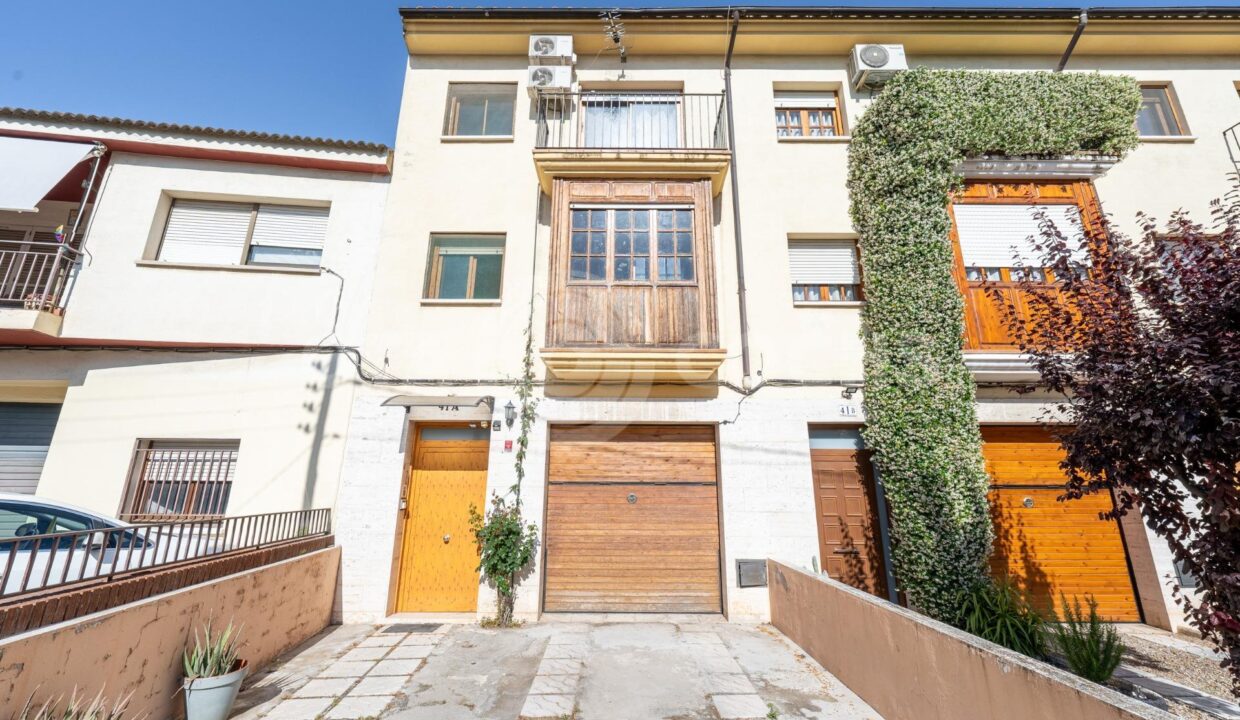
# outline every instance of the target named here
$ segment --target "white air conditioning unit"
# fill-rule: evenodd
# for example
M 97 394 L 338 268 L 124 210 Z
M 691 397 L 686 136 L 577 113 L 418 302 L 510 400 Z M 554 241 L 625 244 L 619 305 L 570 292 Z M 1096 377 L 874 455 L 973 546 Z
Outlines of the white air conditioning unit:
M 573 37 L 569 35 L 530 35 L 529 40 L 528 56 L 530 65 L 571 65 L 575 63 L 576 58 L 573 52 Z
M 908 66 L 903 45 L 858 44 L 853 47 L 849 59 L 849 72 L 851 84 L 854 89 L 868 88 L 882 85 L 900 71 L 907 70 Z
M 532 95 L 542 92 L 566 92 L 572 89 L 573 67 L 565 65 L 558 66 L 529 66 L 528 71 L 528 91 Z

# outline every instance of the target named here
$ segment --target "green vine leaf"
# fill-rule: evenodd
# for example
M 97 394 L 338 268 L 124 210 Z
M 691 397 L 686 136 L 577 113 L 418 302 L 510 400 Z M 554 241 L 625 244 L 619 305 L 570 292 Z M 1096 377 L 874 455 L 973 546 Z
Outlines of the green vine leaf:
M 1138 144 L 1134 120 L 1142 98 L 1133 78 L 1086 73 L 1000 72 L 916 68 L 900 74 L 889 82 L 856 124 L 849 152 L 850 215 L 858 232 L 868 302 L 864 309 L 866 444 L 873 449 L 891 510 L 894 570 L 910 604 L 933 617 L 952 619 L 965 591 L 986 578 L 993 533 L 975 404 L 976 387 L 963 359 L 964 303 L 953 279 L 948 208 L 951 192 L 963 185 L 956 169 L 964 159 L 986 155 L 1041 157 L 1097 155 L 1121 156 Z

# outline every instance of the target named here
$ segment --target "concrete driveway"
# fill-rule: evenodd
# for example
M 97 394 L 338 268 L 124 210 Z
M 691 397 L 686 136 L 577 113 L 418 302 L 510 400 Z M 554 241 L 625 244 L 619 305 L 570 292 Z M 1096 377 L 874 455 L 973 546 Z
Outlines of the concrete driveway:
M 870 708 L 771 626 L 709 622 L 609 622 L 595 623 L 551 621 L 503 631 L 482 629 L 475 625 L 341 627 L 299 651 L 272 672 L 255 679 L 240 699 L 245 709 L 233 717 L 249 720 L 289 720 L 378 718 L 407 720 L 528 719 L 558 718 L 618 720 L 771 718 L 882 719 Z

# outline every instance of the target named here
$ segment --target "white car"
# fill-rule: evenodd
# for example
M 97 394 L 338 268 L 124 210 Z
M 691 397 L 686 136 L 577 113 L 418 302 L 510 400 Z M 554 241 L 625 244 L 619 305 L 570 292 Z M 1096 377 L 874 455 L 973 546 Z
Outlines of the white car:
M 111 573 L 160 565 L 218 552 L 219 544 L 208 526 L 135 525 L 69 504 L 28 495 L 0 493 L 0 598 L 62 584 L 106 577 Z

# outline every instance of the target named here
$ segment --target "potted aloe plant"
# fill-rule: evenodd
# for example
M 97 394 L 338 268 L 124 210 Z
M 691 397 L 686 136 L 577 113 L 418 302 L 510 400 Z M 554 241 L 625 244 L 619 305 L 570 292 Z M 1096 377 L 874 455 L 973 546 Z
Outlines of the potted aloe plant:
M 204 627 L 201 637 L 195 630 L 193 645 L 184 651 L 185 678 L 183 686 L 187 720 L 227 720 L 248 669 L 246 661 L 239 658 L 239 634 L 230 623 L 222 633 L 213 635 L 209 621 Z

